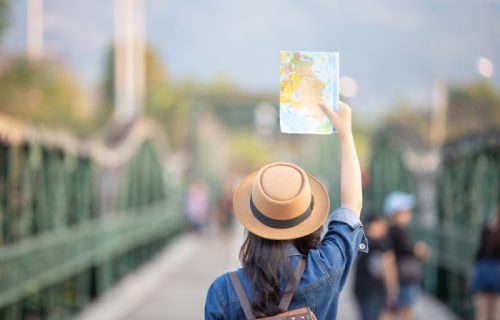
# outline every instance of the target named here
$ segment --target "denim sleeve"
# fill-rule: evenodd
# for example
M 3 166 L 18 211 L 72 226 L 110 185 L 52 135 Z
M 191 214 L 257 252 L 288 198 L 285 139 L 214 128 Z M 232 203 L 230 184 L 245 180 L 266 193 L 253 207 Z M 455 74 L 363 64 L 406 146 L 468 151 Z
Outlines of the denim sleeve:
M 217 287 L 217 282 L 214 282 L 210 287 L 208 291 L 206 299 L 204 312 L 205 320 L 224 320 L 225 318 L 223 307 L 219 302 L 221 297 L 220 296 L 221 294 Z
M 364 252 L 368 252 L 368 245 L 361 222 L 357 214 L 353 210 L 346 208 L 339 208 L 332 213 L 329 219 L 327 231 L 321 242 L 320 246 L 316 250 L 312 251 L 312 263 L 316 264 L 318 268 L 323 269 L 322 272 L 328 274 L 326 276 L 337 275 L 330 280 L 339 295 L 345 283 L 351 267 L 356 257 L 358 250 Z

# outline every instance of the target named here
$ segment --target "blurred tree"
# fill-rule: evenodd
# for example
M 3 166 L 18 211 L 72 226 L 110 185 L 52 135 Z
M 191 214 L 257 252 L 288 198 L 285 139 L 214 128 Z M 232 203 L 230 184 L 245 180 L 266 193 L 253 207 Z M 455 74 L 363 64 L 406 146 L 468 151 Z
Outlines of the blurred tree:
M 371 142 L 371 138 L 373 134 L 373 128 L 366 122 L 359 119 L 354 116 L 352 120 L 353 133 L 360 162 L 362 166 L 367 165 L 369 161 L 371 153 L 370 142 Z
M 491 83 L 481 82 L 476 82 L 465 85 L 459 85 L 453 86 L 449 89 L 446 134 L 446 140 L 455 140 L 466 135 L 500 127 L 500 93 Z M 428 111 L 422 111 L 407 103 L 402 103 L 396 107 L 394 112 L 390 114 L 380 127 L 378 134 L 384 133 L 388 137 L 396 142 L 408 144 L 415 148 L 425 148 L 430 146 L 430 115 Z
M 201 89 L 207 93 L 214 94 L 231 94 L 244 93 L 237 85 L 235 80 L 231 78 L 231 76 L 227 74 L 221 73 L 216 76 Z
M 3 32 L 8 24 L 9 20 L 9 11 L 8 0 L 0 0 L 0 40 L 3 33 Z
M 100 93 L 100 100 L 101 106 L 99 110 L 99 117 L 104 122 L 108 121 L 112 115 L 114 107 L 114 97 L 115 93 L 114 88 L 114 78 L 115 74 L 114 61 L 114 48 L 111 48 L 106 54 L 104 66 L 104 70 Z
M 173 147 L 177 149 L 183 146 L 186 142 L 189 128 L 188 123 L 187 102 L 184 96 L 175 84 L 168 79 L 166 69 L 162 64 L 157 54 L 149 47 L 146 51 L 146 113 L 159 121 L 164 128 Z
M 447 139 L 456 139 L 467 134 L 486 130 L 495 127 L 500 127 L 500 94 L 492 84 L 487 82 L 481 82 L 477 83 L 473 83 L 463 86 L 456 86 L 449 89 L 449 98 L 447 133 Z
M 243 133 L 231 136 L 230 145 L 230 160 L 233 166 L 242 169 L 242 171 L 247 172 L 251 170 L 255 170 L 271 161 L 272 157 L 271 147 L 264 139 L 250 133 L 246 134 Z
M 234 79 L 232 79 L 230 75 L 224 73 L 220 73 L 207 82 L 200 82 L 193 78 L 189 78 L 185 79 L 179 84 L 179 88 L 186 94 L 190 95 L 194 95 L 213 98 L 213 97 L 230 96 L 232 97 L 237 96 L 241 96 L 248 97 L 248 92 L 245 92 L 239 87 Z
M 20 118 L 42 123 L 51 126 L 64 127 L 79 134 L 90 133 L 88 113 L 84 112 L 83 105 L 84 100 L 77 82 L 59 66 L 53 63 L 46 61 L 32 62 L 25 59 L 17 59 L 9 63 L 7 67 L 0 76 L 0 111 Z
M 187 103 L 180 91 L 172 82 L 168 81 L 166 70 L 155 51 L 147 46 L 145 54 L 145 113 L 158 121 L 164 129 L 173 148 L 180 148 L 186 141 L 188 130 L 186 105 Z M 114 50 L 113 48 L 108 51 L 101 90 L 101 100 L 102 105 L 101 114 L 101 118 L 109 118 L 112 114 L 115 105 L 114 88 Z
M 396 145 L 401 145 L 405 144 L 420 149 L 430 147 L 430 138 L 429 134 L 430 126 L 430 116 L 428 112 L 416 109 L 407 103 L 401 103 L 396 107 L 394 112 L 390 114 L 380 127 L 376 135 L 382 135 L 391 139 Z

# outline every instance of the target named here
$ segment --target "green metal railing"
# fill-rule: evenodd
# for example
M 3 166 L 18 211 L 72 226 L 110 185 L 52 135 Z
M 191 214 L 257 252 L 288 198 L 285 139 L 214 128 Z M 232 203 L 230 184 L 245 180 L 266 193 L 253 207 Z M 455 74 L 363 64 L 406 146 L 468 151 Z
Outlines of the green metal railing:
M 95 142 L 83 142 L 63 133 L 25 125 L 0 116 L 0 319 L 23 319 L 27 318 L 66 319 L 158 251 L 168 239 L 181 230 L 183 223 L 180 190 L 171 190 L 164 182 L 161 161 L 162 155 L 154 125 L 146 120 L 138 123 L 118 145 L 111 147 Z
M 371 211 L 378 214 L 382 214 L 384 198 L 391 192 L 397 190 L 414 193 L 416 189 L 414 176 L 404 163 L 401 143 L 387 134 L 382 133 L 377 135 L 372 144 L 372 154 L 369 165 L 370 171 L 370 178 L 368 187 L 364 191 L 364 211 Z
M 443 158 L 438 183 L 439 188 L 438 203 L 440 228 L 429 235 L 439 239 L 439 248 L 435 266 L 436 282 L 432 288 L 434 293 L 446 302 L 456 312 L 466 317 L 472 317 L 472 301 L 469 288 L 472 269 L 482 226 L 493 213 L 495 206 L 500 203 L 500 131 L 491 131 L 483 134 L 467 137 L 458 142 L 445 146 L 443 150 Z
M 417 193 L 422 192 L 417 186 L 423 175 L 434 175 L 437 183 L 437 192 L 436 203 L 430 204 L 436 208 L 437 217 L 431 217 L 432 224 L 416 216 L 413 220 L 411 228 L 414 238 L 426 241 L 432 249 L 432 254 L 426 265 L 423 283 L 424 288 L 444 301 L 450 308 L 463 317 L 468 318 L 472 317 L 473 306 L 469 287 L 475 252 L 477 248 L 481 227 L 492 213 L 494 208 L 500 201 L 500 131 L 493 131 L 478 135 L 464 138 L 458 142 L 446 145 L 441 150 L 441 163 L 437 172 L 420 173 L 410 169 L 403 159 L 404 145 L 395 143 L 388 139 L 380 138 L 373 143 L 373 154 L 370 166 L 371 174 L 371 183 L 365 191 L 366 202 L 369 209 L 381 212 L 384 197 L 390 192 L 397 189 L 416 193 L 419 198 L 424 198 Z

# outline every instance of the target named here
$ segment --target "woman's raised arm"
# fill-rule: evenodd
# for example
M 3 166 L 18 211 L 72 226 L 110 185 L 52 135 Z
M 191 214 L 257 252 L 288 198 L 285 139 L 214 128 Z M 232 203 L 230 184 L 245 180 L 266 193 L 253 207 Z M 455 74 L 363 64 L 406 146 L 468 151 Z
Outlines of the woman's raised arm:
M 329 118 L 333 125 L 336 129 L 339 137 L 341 149 L 341 206 L 352 210 L 359 215 L 362 208 L 362 194 L 361 171 L 352 133 L 351 124 L 351 108 L 345 103 L 339 101 L 339 108 L 338 112 L 334 112 L 329 106 L 321 102 L 320 105 L 321 108 Z

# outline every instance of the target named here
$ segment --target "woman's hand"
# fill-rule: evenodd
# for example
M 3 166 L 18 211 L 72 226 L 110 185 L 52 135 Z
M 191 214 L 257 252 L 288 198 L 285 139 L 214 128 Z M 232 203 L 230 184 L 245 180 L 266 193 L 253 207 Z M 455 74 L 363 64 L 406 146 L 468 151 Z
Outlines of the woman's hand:
M 336 129 L 339 136 L 342 137 L 348 136 L 352 134 L 351 123 L 351 109 L 348 104 L 341 101 L 339 101 L 339 108 L 338 112 L 334 112 L 331 107 L 324 103 L 325 102 L 320 102 L 319 105 L 323 112 L 327 115 L 331 122 L 334 128 Z

